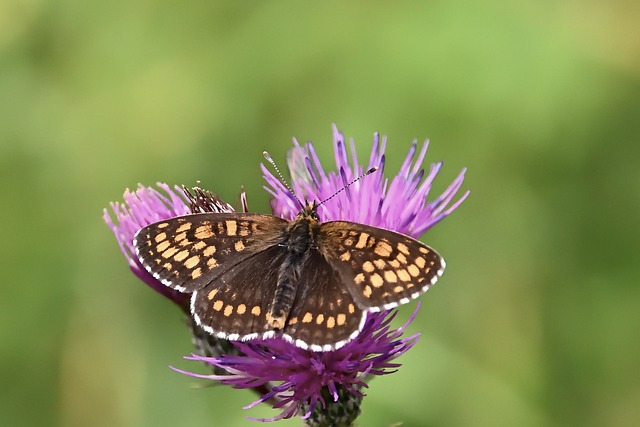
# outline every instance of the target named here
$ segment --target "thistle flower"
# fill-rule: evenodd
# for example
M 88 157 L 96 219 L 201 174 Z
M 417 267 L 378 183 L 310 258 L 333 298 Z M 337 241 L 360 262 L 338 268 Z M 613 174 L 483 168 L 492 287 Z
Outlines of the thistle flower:
M 396 312 L 369 316 L 361 333 L 344 347 L 331 352 L 315 352 L 299 348 L 283 340 L 277 339 L 234 343 L 240 351 L 240 355 L 222 355 L 218 357 L 204 357 L 193 355 L 185 358 L 203 362 L 227 370 L 227 375 L 202 375 L 176 370 L 194 377 L 217 380 L 237 388 L 253 388 L 259 385 L 268 387 L 270 391 L 244 409 L 250 408 L 262 402 L 275 399 L 274 408 L 282 409 L 281 413 L 273 418 L 260 421 L 272 421 L 293 416 L 304 410 L 303 419 L 311 417 L 318 404 L 327 410 L 327 405 L 338 401 L 341 392 L 345 391 L 360 399 L 363 395 L 360 390 L 367 385 L 365 380 L 368 375 L 382 375 L 401 365 L 390 362 L 411 348 L 417 342 L 418 334 L 402 338 L 404 330 L 417 314 L 417 308 L 405 325 L 398 329 L 391 329 L 390 324 Z M 336 423 L 335 418 L 330 425 L 351 425 L 343 422 Z M 359 414 L 359 408 L 357 413 L 346 414 L 350 418 Z M 315 415 L 322 416 L 324 409 Z
M 103 219 L 115 235 L 119 245 L 133 273 L 152 289 L 176 303 L 185 313 L 189 314 L 189 303 L 190 295 L 176 291 L 166 286 L 156 279 L 144 268 L 136 257 L 133 242 L 136 232 L 146 226 L 159 221 L 193 213 L 212 212 L 234 212 L 233 207 L 208 191 L 196 187 L 191 191 L 184 187 L 175 186 L 173 188 L 163 183 L 156 183 L 160 190 L 140 184 L 135 191 L 125 190 L 123 203 L 111 202 L 111 214 L 108 209 L 103 209 Z M 211 356 L 223 354 L 237 354 L 237 349 L 228 341 L 211 336 L 201 329 L 189 315 L 186 320 L 192 334 L 192 340 L 197 353 L 204 356 Z M 244 212 L 247 205 L 245 192 L 241 196 L 241 204 Z M 213 368 L 214 373 L 225 373 L 221 369 Z M 262 393 L 262 389 L 255 390 Z
M 175 186 L 175 191 L 169 185 L 162 183 L 156 184 L 165 194 L 156 189 L 139 184 L 137 190 L 133 191 L 126 189 L 123 197 L 125 203 L 112 202 L 110 206 L 115 219 L 115 223 L 107 209 L 103 209 L 103 219 L 115 235 L 117 241 L 133 273 L 152 289 L 188 310 L 188 295 L 182 294 L 163 285 L 144 269 L 136 257 L 133 245 L 133 239 L 136 232 L 146 226 L 158 221 L 191 213 L 186 198 L 178 186 Z
M 442 166 L 442 162 L 432 164 L 426 176 L 422 166 L 428 147 L 427 140 L 418 151 L 417 141 L 413 142 L 399 172 L 390 182 L 384 176 L 386 137 L 375 134 L 367 168 L 358 163 L 354 141 L 350 139 L 348 147 L 343 134 L 333 125 L 334 154 L 337 172 L 325 172 L 311 142 L 302 146 L 294 139 L 294 147 L 288 155 L 288 165 L 292 175 L 292 187 L 296 194 L 310 200 L 322 201 L 330 197 L 368 169 L 377 166 L 380 170 L 346 188 L 343 192 L 319 207 L 318 212 L 321 221 L 346 220 L 388 229 L 417 238 L 456 209 L 466 198 L 470 192 L 465 192 L 457 201 L 451 203 L 463 183 L 466 169 L 462 170 L 446 190 L 433 201 L 427 202 L 432 184 Z M 291 219 L 300 211 L 299 204 L 281 181 L 262 164 L 263 175 L 268 185 L 264 187 L 273 197 L 271 204 L 275 215 Z
M 392 361 L 416 344 L 419 335 L 402 337 L 404 330 L 417 314 L 418 307 L 404 326 L 394 330 L 390 326 L 396 310 L 368 314 L 364 327 L 357 337 L 336 351 L 319 352 L 303 349 L 277 338 L 240 342 L 224 343 L 193 328 L 198 353 L 185 358 L 206 363 L 214 371 L 213 376 L 179 371 L 194 377 L 210 379 L 239 388 L 250 388 L 262 395 L 246 409 L 266 401 L 281 412 L 276 416 L 262 421 L 271 421 L 301 415 L 310 426 L 337 425 L 351 425 L 359 413 L 360 402 L 369 377 L 393 372 L 400 365 Z M 440 196 L 431 201 L 427 201 L 432 184 L 441 167 L 441 163 L 432 164 L 426 173 L 421 167 L 429 144 L 424 143 L 418 151 L 418 143 L 413 143 L 399 173 L 390 181 L 384 177 L 386 138 L 376 135 L 367 168 L 358 162 L 353 139 L 347 144 L 342 134 L 333 126 L 334 149 L 337 172 L 325 172 L 311 143 L 301 145 L 295 140 L 287 161 L 292 177 L 292 187 L 299 199 L 321 201 L 329 199 L 317 209 L 321 221 L 342 219 L 397 231 L 417 238 L 457 208 L 467 196 L 468 192 L 453 201 L 464 179 L 464 169 Z M 136 231 L 149 223 L 193 212 L 207 211 L 228 212 L 231 207 L 203 192 L 199 199 L 191 194 L 181 196 L 162 183 L 166 196 L 153 189 L 141 187 L 134 193 L 125 192 L 125 204 L 111 204 L 119 225 L 114 224 L 105 210 L 105 220 L 114 232 L 132 270 L 150 286 L 184 307 L 184 296 L 165 288 L 142 268 L 133 254 L 132 239 Z M 300 204 L 283 183 L 263 165 L 262 170 L 267 184 L 265 188 L 273 197 L 271 203 L 274 215 L 293 220 L 300 210 Z M 344 188 L 349 183 L 373 166 L 381 170 Z

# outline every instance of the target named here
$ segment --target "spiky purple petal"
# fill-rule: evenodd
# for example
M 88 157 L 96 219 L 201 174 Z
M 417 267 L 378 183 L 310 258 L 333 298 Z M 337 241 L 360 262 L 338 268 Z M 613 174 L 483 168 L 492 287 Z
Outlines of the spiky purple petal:
M 180 188 L 175 186 L 175 191 L 169 185 L 157 182 L 157 186 L 164 192 L 159 191 L 152 187 L 146 187 L 140 184 L 135 191 L 125 190 L 123 203 L 115 202 L 110 203 L 112 214 L 107 209 L 103 209 L 103 219 L 112 230 L 121 249 L 133 273 L 154 290 L 185 308 L 187 301 L 187 296 L 171 289 L 162 284 L 143 268 L 136 256 L 133 246 L 133 239 L 136 232 L 146 226 L 158 221 L 184 215 L 191 213 L 185 197 Z M 110 215 L 115 215 L 115 221 Z

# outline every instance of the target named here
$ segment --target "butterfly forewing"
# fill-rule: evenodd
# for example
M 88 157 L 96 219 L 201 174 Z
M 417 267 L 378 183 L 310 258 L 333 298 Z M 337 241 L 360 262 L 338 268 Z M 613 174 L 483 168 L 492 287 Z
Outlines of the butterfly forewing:
M 340 347 L 346 342 L 355 336 L 362 327 L 364 316 L 362 311 L 334 268 L 316 251 L 311 251 L 301 270 L 296 296 L 283 333 L 298 345 L 303 347 L 307 346 L 316 351 L 324 351 Z
M 285 220 L 268 215 L 237 213 L 201 213 L 161 221 L 143 228 L 134 236 L 134 245 L 136 253 L 143 266 L 157 279 L 170 288 L 183 292 L 193 292 L 213 281 L 228 269 L 267 248 L 277 244 L 287 224 Z
M 405 235 L 391 231 L 361 224 L 342 221 L 334 221 L 321 224 L 318 240 L 318 246 L 332 266 L 338 271 L 345 286 L 349 288 L 358 304 L 371 312 L 395 307 L 417 297 L 435 283 L 442 274 L 445 266 L 444 259 L 432 249 L 420 242 Z

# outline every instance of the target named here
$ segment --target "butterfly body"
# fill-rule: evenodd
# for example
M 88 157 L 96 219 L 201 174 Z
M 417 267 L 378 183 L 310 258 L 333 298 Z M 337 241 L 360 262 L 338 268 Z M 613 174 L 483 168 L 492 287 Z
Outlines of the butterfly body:
M 286 249 L 287 254 L 279 269 L 276 291 L 269 312 L 268 324 L 275 329 L 283 329 L 295 298 L 296 286 L 299 282 L 302 271 L 301 267 L 305 265 L 313 250 L 317 248 L 315 241 L 320 228 L 314 207 L 306 207 L 298 216 L 295 221 L 291 222 L 282 236 L 278 245 Z
M 346 221 L 319 222 L 316 204 L 307 204 L 293 221 L 267 215 L 248 213 L 199 213 L 158 222 L 139 230 L 134 239 L 134 246 L 140 263 L 157 279 L 170 288 L 191 294 L 191 313 L 198 324 L 210 334 L 230 340 L 247 340 L 280 336 L 300 347 L 318 351 L 337 349 L 358 335 L 366 319 L 366 313 L 389 309 L 414 299 L 434 284 L 445 268 L 444 260 L 433 250 L 415 239 L 393 231 Z

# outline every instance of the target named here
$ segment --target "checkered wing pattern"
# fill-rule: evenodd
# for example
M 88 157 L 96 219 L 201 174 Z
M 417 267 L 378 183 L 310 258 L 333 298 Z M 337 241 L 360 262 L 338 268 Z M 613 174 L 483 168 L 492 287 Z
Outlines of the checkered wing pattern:
M 143 228 L 134 236 L 134 247 L 138 258 L 146 270 L 165 285 L 178 291 L 190 293 L 202 288 L 216 279 L 227 270 L 271 246 L 275 245 L 289 222 L 273 216 L 243 213 L 200 213 L 161 221 Z
M 339 274 L 343 282 L 359 305 L 368 311 L 378 311 L 395 307 L 417 297 L 435 283 L 442 274 L 445 267 L 444 259 L 428 246 L 408 236 L 388 230 L 351 222 L 333 221 L 321 224 L 318 240 L 319 249 L 332 266 Z

